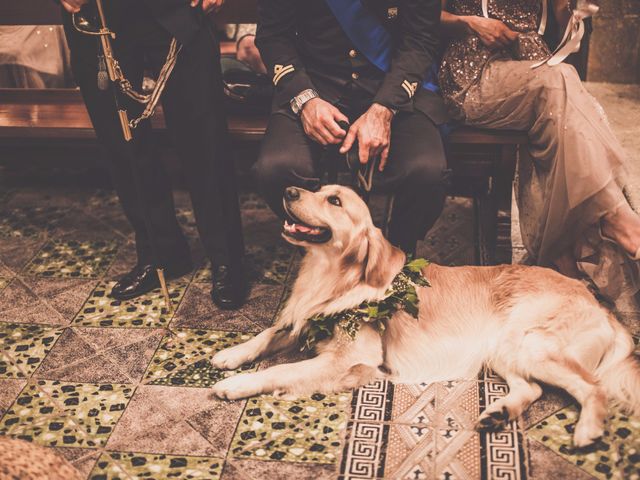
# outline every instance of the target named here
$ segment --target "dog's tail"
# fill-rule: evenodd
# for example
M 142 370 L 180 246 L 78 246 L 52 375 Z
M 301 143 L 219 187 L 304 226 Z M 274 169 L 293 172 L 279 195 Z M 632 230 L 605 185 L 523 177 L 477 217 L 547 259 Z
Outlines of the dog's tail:
M 633 354 L 634 348 L 633 340 L 629 334 L 615 319 L 612 325 L 616 331 L 615 338 L 612 348 L 605 356 L 595 372 L 600 383 L 605 389 L 610 400 L 628 414 L 640 414 L 640 364 Z

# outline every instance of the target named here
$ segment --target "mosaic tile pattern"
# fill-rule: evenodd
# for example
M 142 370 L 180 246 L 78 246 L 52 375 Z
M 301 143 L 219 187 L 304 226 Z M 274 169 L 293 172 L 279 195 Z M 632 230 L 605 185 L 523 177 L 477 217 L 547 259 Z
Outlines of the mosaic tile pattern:
M 118 248 L 117 241 L 101 241 L 86 242 L 53 240 L 47 243 L 42 248 L 26 267 L 24 272 L 28 275 L 33 275 L 51 278 L 97 278 L 106 272 L 113 260 Z
M 252 371 L 255 367 L 251 364 L 244 365 L 235 371 L 224 371 L 213 368 L 210 363 L 211 357 L 217 352 L 223 349 L 246 341 L 254 335 L 250 334 L 208 330 L 176 329 L 172 333 L 165 337 L 150 363 L 149 368 L 145 376 L 145 383 L 156 385 L 166 385 L 200 387 L 206 388 L 229 376 L 242 371 Z
M 245 341 L 268 324 L 282 306 L 281 293 L 289 291 L 300 256 L 279 238 L 277 222 L 260 197 L 251 192 L 241 197 L 247 241 L 249 276 L 255 285 L 247 306 L 236 312 L 221 312 L 209 303 L 210 272 L 203 268 L 195 277 L 169 282 L 177 315 L 167 312 L 159 290 L 131 303 L 109 300 L 110 279 L 127 270 L 135 256 L 125 237 L 131 232 L 112 192 L 74 193 L 50 203 L 78 208 L 85 216 L 41 223 L 37 212 L 11 224 L 11 243 L 0 250 L 0 281 L 13 281 L 0 295 L 0 347 L 0 433 L 23 438 L 55 449 L 77 466 L 83 478 L 205 478 L 209 479 L 310 478 L 340 480 L 495 478 L 526 480 L 527 450 L 536 445 L 535 478 L 635 478 L 638 430 L 634 419 L 617 419 L 609 450 L 596 453 L 614 458 L 612 466 L 600 457 L 580 457 L 566 449 L 562 430 L 552 436 L 559 444 L 537 438 L 547 430 L 530 429 L 525 433 L 515 421 L 503 433 L 477 433 L 472 429 L 482 409 L 509 391 L 502 380 L 486 371 L 478 378 L 423 385 L 408 385 L 379 381 L 343 395 L 320 395 L 285 401 L 268 395 L 227 403 L 210 397 L 209 387 L 226 376 L 268 365 L 273 359 L 232 372 L 220 372 L 210 367 L 209 359 L 217 350 Z M 418 249 L 420 255 L 448 264 L 465 264 L 473 260 L 471 201 L 449 198 L 443 216 Z M 195 239 L 195 226 L 185 192 L 177 192 L 178 216 L 186 232 Z M 114 264 L 115 246 L 88 227 L 96 218 L 123 238 Z M 544 419 L 555 429 L 571 429 L 571 425 L 557 425 L 548 418 L 567 403 L 554 408 L 552 404 L 536 411 L 534 426 Z M 47 204 L 39 190 L 18 194 L 27 209 Z M 539 461 L 545 454 L 555 460 L 546 466 Z
M 315 394 L 308 398 L 287 401 L 268 396 L 249 399 L 229 451 L 234 457 L 297 462 L 324 463 L 331 464 L 336 462 L 342 446 L 341 435 L 346 426 L 347 408 L 351 400 L 351 393 L 326 395 Z
M 45 325 L 5 323 L 0 322 L 0 378 L 28 378 L 34 373 L 63 331 L 61 328 L 54 328 Z
M 220 476 L 222 470 L 223 460 L 218 458 L 202 457 L 139 453 L 115 452 L 105 452 L 100 457 L 89 477 L 90 480 L 114 480 L 123 478 L 132 479 L 150 479 L 154 480 L 173 479 L 181 480 L 192 479 L 198 479 L 217 480 Z
M 175 312 L 168 311 L 163 294 L 159 288 L 133 300 L 125 301 L 115 300 L 108 295 L 116 282 L 100 282 L 72 322 L 77 325 L 99 327 L 143 327 L 152 328 L 166 326 L 173 316 L 183 297 L 188 284 L 186 280 L 175 280 L 168 283 L 169 295 Z
M 627 416 L 618 411 L 613 412 L 607 417 L 605 435 L 593 445 L 579 450 L 573 446 L 572 437 L 579 411 L 574 404 L 555 413 L 532 427 L 528 432 L 529 437 L 541 443 L 586 472 L 595 477 L 603 479 L 623 479 L 640 478 L 640 418 Z
M 121 384 L 84 384 L 41 380 L 28 384 L 5 414 L 0 423 L 0 433 L 49 446 L 83 447 L 87 448 L 104 446 L 133 393 L 132 386 Z
M 0 237 L 10 238 L 29 237 L 35 237 L 53 231 L 63 217 L 68 213 L 67 209 L 54 206 L 31 206 L 11 209 L 0 212 Z

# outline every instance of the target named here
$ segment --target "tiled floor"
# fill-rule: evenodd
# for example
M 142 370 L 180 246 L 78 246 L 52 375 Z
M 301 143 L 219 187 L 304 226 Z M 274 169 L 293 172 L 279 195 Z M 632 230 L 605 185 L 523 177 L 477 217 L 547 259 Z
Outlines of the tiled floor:
M 575 452 L 569 439 L 577 411 L 568 397 L 552 391 L 502 433 L 479 434 L 472 428 L 484 407 L 507 392 L 504 382 L 487 371 L 477 378 L 431 384 L 407 385 L 378 381 L 357 390 L 331 395 L 316 395 L 291 401 L 263 396 L 240 402 L 225 402 L 212 398 L 208 387 L 234 373 L 214 370 L 207 361 L 215 351 L 248 339 L 271 323 L 277 314 L 295 270 L 298 254 L 280 239 L 276 220 L 255 194 L 243 194 L 242 202 L 252 289 L 248 304 L 236 312 L 223 312 L 214 307 L 209 296 L 210 273 L 196 239 L 193 219 L 184 193 L 177 192 L 178 218 L 191 239 L 199 269 L 169 284 L 174 311 L 167 309 L 159 290 L 129 303 L 110 300 L 108 291 L 134 258 L 130 232 L 110 192 L 69 189 L 14 188 L 5 195 L 0 214 L 0 433 L 45 445 L 69 460 L 87 479 L 190 478 L 258 480 L 265 479 L 458 479 L 639 478 L 640 421 L 612 412 L 606 438 L 587 452 Z M 472 208 L 469 200 L 450 198 L 441 220 L 420 247 L 420 254 L 442 264 L 465 264 L 473 262 Z M 637 331 L 640 315 L 631 302 L 621 312 L 622 319 Z M 243 370 L 265 367 L 259 364 L 243 366 Z

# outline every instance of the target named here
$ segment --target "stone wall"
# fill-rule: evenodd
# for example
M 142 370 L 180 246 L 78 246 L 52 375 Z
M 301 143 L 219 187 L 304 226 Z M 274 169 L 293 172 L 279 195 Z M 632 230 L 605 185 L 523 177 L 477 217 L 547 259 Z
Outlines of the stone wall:
M 640 83 L 640 0 L 599 0 L 600 12 L 593 20 L 593 32 L 590 39 L 587 79 L 594 82 Z

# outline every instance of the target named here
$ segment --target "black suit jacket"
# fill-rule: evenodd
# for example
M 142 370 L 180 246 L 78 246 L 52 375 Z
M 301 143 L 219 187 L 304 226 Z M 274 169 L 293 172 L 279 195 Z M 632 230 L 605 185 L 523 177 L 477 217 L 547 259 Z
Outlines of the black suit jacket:
M 276 90 L 275 107 L 284 109 L 292 98 L 307 88 L 315 88 L 327 101 L 336 102 L 346 91 L 344 87 L 354 82 L 372 95 L 372 101 L 400 111 L 412 111 L 414 108 L 426 114 L 437 124 L 444 123 L 448 118 L 441 96 L 420 87 L 433 61 L 438 63 L 439 49 L 440 0 L 363 0 L 364 5 L 380 18 L 392 35 L 394 46 L 391 69 L 386 73 L 381 71 L 356 50 L 324 0 L 258 0 L 259 21 L 256 42 L 265 63 L 272 74 Z
M 200 8 L 191 8 L 189 0 L 142 0 L 160 24 L 166 29 L 182 44 L 188 44 L 195 36 L 199 29 L 203 26 L 204 20 L 204 16 Z

